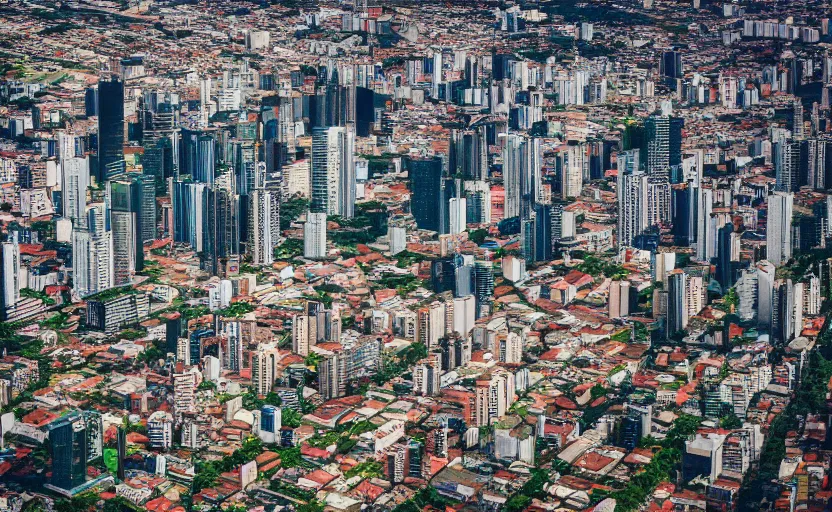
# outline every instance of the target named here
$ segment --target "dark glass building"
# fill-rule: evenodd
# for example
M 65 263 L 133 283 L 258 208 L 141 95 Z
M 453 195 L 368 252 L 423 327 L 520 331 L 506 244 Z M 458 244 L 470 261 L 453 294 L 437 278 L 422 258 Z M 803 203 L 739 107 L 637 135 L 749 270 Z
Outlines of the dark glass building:
M 99 177 L 105 180 L 116 178 L 126 173 L 123 149 L 124 141 L 124 83 L 115 77 L 110 80 L 100 81 L 98 87 L 98 141 Z
M 552 213 L 552 206 L 544 205 L 535 205 L 534 209 L 535 213 L 535 220 L 534 225 L 535 229 L 534 236 L 534 261 L 549 261 L 553 259 L 553 235 L 552 222 L 553 218 Z M 558 212 L 562 212 L 562 207 L 561 205 Z
M 447 225 L 445 221 L 447 214 L 449 197 L 447 197 L 449 190 L 444 184 L 442 159 L 438 157 L 431 159 L 407 159 L 406 164 L 410 181 L 411 199 L 411 212 L 419 229 L 434 231 L 441 233 L 447 231 Z
M 238 202 L 236 196 L 231 195 L 228 190 L 217 187 L 205 187 L 203 194 L 203 249 L 201 255 L 201 262 L 204 269 L 214 275 L 219 275 L 223 263 L 233 256 L 239 254 L 240 245 L 238 218 Z
M 453 291 L 455 287 L 456 278 L 453 258 L 441 258 L 431 262 L 431 282 L 432 288 L 435 293 L 442 293 L 446 291 Z
M 177 313 L 177 317 L 168 319 L 166 323 L 165 339 L 166 341 L 166 352 L 175 354 L 177 353 L 178 339 L 182 332 L 182 317 Z
M 124 181 L 113 182 L 109 183 L 109 203 L 113 248 L 114 284 L 121 285 L 130 282 L 132 273 L 143 269 L 144 256 L 141 224 L 142 214 L 143 185 L 137 180 L 128 182 Z M 155 194 L 153 201 L 154 209 L 153 214 L 155 218 Z M 147 185 L 152 186 L 152 182 Z
M 78 412 L 74 412 L 57 420 L 50 425 L 49 431 L 52 465 L 51 485 L 66 490 L 70 490 L 86 482 L 86 474 L 87 440 L 86 424 L 82 416 Z
M 734 224 L 728 223 L 718 230 L 717 239 L 717 250 L 716 273 L 717 280 L 720 284 L 723 291 L 727 291 L 734 283 L 731 256 L 732 249 L 731 244 L 731 236 L 734 230 Z

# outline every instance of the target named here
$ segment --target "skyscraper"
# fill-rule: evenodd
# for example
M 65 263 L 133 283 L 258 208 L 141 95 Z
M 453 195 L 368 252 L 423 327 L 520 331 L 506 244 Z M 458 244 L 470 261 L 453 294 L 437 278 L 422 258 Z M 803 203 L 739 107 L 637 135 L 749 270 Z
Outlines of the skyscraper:
M 97 293 L 113 286 L 113 261 L 112 232 L 95 233 L 85 228 L 75 228 L 72 234 L 73 288 L 78 295 L 83 297 Z
M 136 200 L 138 194 L 135 192 L 136 184 L 131 182 L 114 182 L 108 182 L 108 204 L 110 211 L 110 222 L 112 238 L 113 286 L 125 285 L 131 281 L 133 274 L 143 269 L 143 243 L 141 239 L 140 222 L 140 204 Z
M 252 380 L 255 390 L 258 395 L 265 395 L 272 391 L 275 382 L 277 370 L 277 365 L 280 359 L 278 352 L 274 345 L 270 344 L 260 344 L 252 356 Z
M 770 318 L 770 333 L 773 341 L 784 345 L 801 334 L 803 327 L 803 283 L 793 283 L 791 279 L 780 279 L 773 282 L 772 305 L 772 314 Z
M 260 415 L 259 436 L 262 441 L 266 443 L 273 443 L 278 442 L 281 429 L 282 417 L 282 412 L 280 408 L 270 405 L 265 405 L 261 408 Z
M 413 367 L 413 389 L 414 393 L 420 394 L 425 396 L 429 396 L 438 394 L 440 390 L 440 380 L 441 368 L 437 368 L 432 361 L 427 360 Z
M 553 257 L 554 242 L 552 225 L 554 220 L 552 213 L 554 206 L 546 205 L 536 205 L 534 209 L 534 261 L 550 261 Z
M 157 188 L 162 190 L 168 178 L 173 177 L 178 177 L 179 169 L 179 144 L 178 131 L 179 109 L 179 94 L 160 91 L 146 91 L 142 97 L 141 115 L 142 127 L 142 146 L 144 150 L 142 157 L 143 173 L 153 177 Z
M 711 221 L 714 201 L 713 200 L 714 192 L 712 188 L 701 188 L 696 189 L 698 193 L 697 215 L 696 258 L 701 261 L 709 261 L 714 255 L 714 250 L 711 245 L 715 235 L 713 231 Z
M 696 190 L 691 183 L 686 184 L 673 185 L 671 189 L 671 213 L 672 231 L 676 244 L 682 246 L 691 246 L 695 240 L 696 234 L 696 228 L 694 224 L 696 221 L 696 200 L 697 194 Z
M 505 192 L 505 218 L 519 217 L 528 218 L 532 207 L 537 201 L 541 188 L 541 157 L 540 140 L 516 134 L 505 134 L 504 138 L 503 155 L 503 181 Z
M 204 269 L 214 275 L 219 275 L 230 258 L 238 256 L 240 252 L 239 241 L 239 196 L 233 193 L 230 187 L 229 176 L 223 175 L 224 180 L 204 189 L 203 194 L 203 228 L 201 260 Z
M 667 176 L 649 176 L 647 182 L 647 222 L 648 226 L 654 226 L 658 225 L 669 224 L 671 220 L 671 199 L 670 184 Z
M 827 155 L 827 146 L 829 146 L 829 141 L 813 138 L 801 142 L 801 165 L 805 160 L 807 185 L 817 190 L 822 190 L 826 188 L 826 179 L 827 167 L 826 163 Z
M 307 220 L 304 226 L 304 257 L 309 258 L 321 258 L 325 257 L 327 253 L 326 248 L 327 222 L 325 213 L 313 213 L 311 212 L 307 214 Z
M 151 242 L 157 238 L 156 184 L 154 177 L 147 175 L 142 175 L 134 178 L 132 186 L 133 200 L 137 206 L 138 230 L 139 240 L 141 244 Z
M 273 262 L 274 248 L 280 237 L 280 191 L 278 187 L 267 187 L 265 171 L 261 169 L 256 180 L 256 186 L 249 196 L 249 227 L 248 232 L 249 252 L 252 256 L 253 263 L 259 265 L 269 265 Z
M 768 204 L 766 238 L 767 260 L 778 266 L 784 264 L 791 258 L 792 252 L 792 230 L 793 194 L 789 192 L 776 192 L 768 197 Z
M 663 52 L 660 62 L 660 74 L 664 77 L 674 79 L 683 77 L 683 67 L 682 54 L 674 50 Z
M 347 375 L 346 374 L 346 358 L 341 354 L 336 352 L 330 355 L 325 355 L 318 365 L 319 392 L 324 400 L 345 396 Z
M 2 288 L 0 295 L 0 320 L 4 321 L 8 319 L 10 309 L 11 311 L 20 299 L 20 288 L 25 287 L 21 283 L 20 250 L 15 233 L 11 233 L 12 239 L 0 244 L 0 285 Z
M 668 294 L 667 317 L 667 335 L 670 337 L 682 331 L 687 327 L 688 321 L 688 301 L 687 280 L 688 276 L 681 270 L 678 269 L 671 272 L 668 276 Z
M 789 192 L 797 191 L 800 186 L 801 152 L 801 143 L 798 141 L 787 140 L 773 144 L 773 158 L 775 166 L 776 182 L 776 191 Z
M 561 179 L 561 194 L 562 198 L 576 198 L 580 195 L 583 185 L 583 179 L 589 177 L 589 161 L 586 154 L 586 147 L 583 143 L 576 145 L 569 145 L 567 149 L 559 154 L 559 163 Z
M 179 181 L 175 181 L 171 179 L 169 185 L 173 218 L 172 234 L 174 242 L 188 243 L 194 251 L 198 252 L 202 251 L 203 225 L 203 212 L 205 184 Z
M 473 268 L 473 274 L 474 294 L 477 300 L 477 319 L 490 313 L 485 313 L 485 307 L 489 305 L 493 298 L 494 288 L 494 280 L 492 264 L 490 261 L 475 261 Z
M 770 323 L 773 313 L 773 304 L 774 284 L 776 273 L 776 268 L 771 262 L 763 260 L 756 265 L 757 299 L 757 311 L 758 325 L 767 329 Z
M 617 190 L 619 211 L 618 222 L 618 242 L 621 247 L 631 246 L 634 239 L 644 231 L 649 225 L 647 208 L 648 202 L 648 176 L 639 169 L 639 157 L 637 149 L 619 153 L 617 160 L 618 165 Z
M 475 130 L 463 131 L 452 131 L 449 159 L 451 175 L 461 174 L 467 180 L 484 180 L 488 178 L 488 169 L 487 146 L 481 127 Z
M 312 139 L 311 184 L 311 211 L 318 213 L 324 213 L 328 215 L 339 215 L 345 218 L 353 218 L 356 195 L 356 182 L 354 162 L 354 127 L 351 125 L 344 127 L 317 128 L 313 130 Z
M 735 237 L 732 236 L 734 232 L 734 224 L 729 222 L 718 230 L 717 244 L 718 244 L 717 252 L 716 273 L 717 280 L 722 287 L 724 293 L 734 284 L 734 274 L 732 266 L 732 260 L 733 248 Z
M 449 202 L 449 215 L 450 219 L 449 226 L 449 233 L 454 235 L 461 233 L 466 230 L 467 226 L 466 217 L 467 211 L 466 198 L 451 198 Z
M 801 139 L 805 136 L 804 125 L 804 111 L 802 102 L 800 98 L 797 98 L 793 104 L 792 132 L 794 139 Z
M 429 160 L 415 159 L 406 159 L 406 165 L 410 182 L 409 188 L 411 192 L 410 209 L 419 229 L 434 231 L 443 233 L 448 229 L 444 225 L 445 212 L 447 211 L 449 198 L 447 194 L 443 177 L 442 160 L 439 156 Z
M 301 356 L 305 357 L 310 353 L 311 349 L 318 341 L 318 322 L 316 314 L 303 313 L 305 314 L 294 315 L 292 323 L 292 334 L 293 352 Z
M 499 361 L 511 364 L 517 364 L 523 361 L 522 360 L 523 338 L 516 332 L 510 332 L 506 335 L 498 335 L 496 342 L 497 355 Z
M 645 146 L 644 155 L 646 159 L 646 171 L 652 176 L 669 176 L 671 166 L 680 164 L 682 159 L 681 145 L 682 141 L 682 129 L 684 125 L 683 119 L 665 115 L 654 114 L 645 119 Z
M 82 484 L 86 481 L 87 454 L 87 440 L 86 423 L 80 413 L 76 411 L 60 418 L 50 424 L 49 431 L 52 465 L 52 474 L 50 484 L 58 489 L 69 491 Z
M 63 182 L 61 185 L 62 189 L 63 209 L 63 217 L 70 219 L 73 223 L 73 227 L 86 227 L 85 219 L 86 205 L 86 197 L 87 189 L 90 184 L 90 179 L 89 158 L 71 157 L 62 160 L 62 174 Z
M 216 141 L 210 134 L 199 134 L 196 140 L 194 166 L 192 170 L 192 177 L 195 181 L 210 184 L 214 183 L 216 172 Z
M 98 85 L 98 144 L 99 178 L 107 180 L 119 177 L 125 173 L 125 164 L 123 148 L 125 138 L 124 97 L 124 85 L 116 76 L 109 80 L 101 80 Z

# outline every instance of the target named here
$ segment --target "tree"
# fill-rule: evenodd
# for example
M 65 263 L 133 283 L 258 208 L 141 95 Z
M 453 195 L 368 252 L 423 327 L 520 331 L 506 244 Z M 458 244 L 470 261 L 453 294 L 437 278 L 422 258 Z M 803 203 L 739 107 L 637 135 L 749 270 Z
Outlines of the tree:
M 200 390 L 211 390 L 215 391 L 217 388 L 215 383 L 211 381 L 207 380 L 203 380 L 198 386 L 197 389 Z
M 164 358 L 166 354 L 159 348 L 154 344 L 150 344 L 152 345 L 147 346 L 144 351 L 140 353 L 137 359 L 140 362 L 151 364 L 156 362 L 160 359 Z
M 282 425 L 287 427 L 294 428 L 300 427 L 301 423 L 301 416 L 298 412 L 293 409 L 287 407 L 282 409 L 282 415 L 281 417 L 282 421 Z
M 476 229 L 469 232 L 469 239 L 473 242 L 478 245 L 482 245 L 484 242 L 489 232 L 485 229 Z
M 607 391 L 605 387 L 599 384 L 595 384 L 590 390 L 592 400 L 599 398 L 606 395 L 606 391 Z
M 735 415 L 731 414 L 724 417 L 720 419 L 720 428 L 731 430 L 738 429 L 742 427 L 742 421 Z
M 202 464 L 198 466 L 198 470 L 195 475 L 193 482 L 193 494 L 197 493 L 203 489 L 212 487 L 215 483 L 219 476 L 220 472 L 215 468 L 213 464 Z
M 91 510 L 95 507 L 100 498 L 96 492 L 92 491 L 88 491 L 77 495 L 68 500 L 66 499 L 60 499 L 55 502 L 55 512 L 83 512 Z
M 358 464 L 346 471 L 344 475 L 347 479 L 351 478 L 355 476 L 360 476 L 364 478 L 371 478 L 380 477 L 382 474 L 382 464 L 374 460 L 369 460 Z
M 258 437 L 254 436 L 250 436 L 245 439 L 242 446 L 239 451 L 240 451 L 247 461 L 253 460 L 263 452 L 263 443 Z
M 304 463 L 300 453 L 300 448 L 294 447 L 292 448 L 287 448 L 278 450 L 280 457 L 280 466 L 287 469 L 300 466 Z
M 103 512 L 127 512 L 135 510 L 135 508 L 130 501 L 125 498 L 120 496 L 115 497 L 104 501 Z
M 322 358 L 320 354 L 314 352 L 310 352 L 306 357 L 304 361 L 304 364 L 309 367 L 309 366 L 314 367 L 317 372 L 317 367 Z

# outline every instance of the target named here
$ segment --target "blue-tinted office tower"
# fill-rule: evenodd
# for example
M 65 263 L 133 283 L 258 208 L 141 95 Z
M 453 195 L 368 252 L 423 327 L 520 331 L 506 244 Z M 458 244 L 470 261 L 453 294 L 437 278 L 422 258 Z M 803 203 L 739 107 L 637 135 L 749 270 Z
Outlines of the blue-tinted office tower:
M 134 178 L 132 190 L 133 196 L 133 201 L 137 208 L 138 222 L 138 232 L 139 240 L 142 244 L 156 239 L 156 181 L 153 176 L 144 175 Z
M 417 441 L 411 440 L 407 446 L 407 452 L 409 464 L 408 465 L 408 476 L 418 478 L 422 478 L 423 445 Z
M 695 242 L 696 231 L 693 225 L 697 217 L 696 210 L 697 204 L 695 198 L 695 189 L 689 185 L 674 185 L 671 190 L 671 207 L 672 233 L 676 244 L 683 247 L 689 246 Z
M 216 187 L 206 187 L 203 192 L 202 242 L 201 263 L 203 269 L 214 275 L 219 275 L 223 263 L 240 252 L 240 237 L 238 196 L 231 194 L 229 190 L 214 186 Z
M 201 359 L 204 354 L 202 343 L 202 338 L 213 336 L 214 331 L 209 329 L 200 329 L 193 332 L 190 337 L 189 348 L 191 364 L 197 364 Z
M 683 66 L 681 53 L 677 51 L 667 51 L 662 54 L 662 59 L 660 63 L 660 72 L 662 76 L 673 78 L 679 78 L 683 76 Z
M 442 293 L 446 291 L 454 291 L 456 282 L 455 270 L 455 265 L 452 258 L 441 258 L 431 262 L 431 280 L 432 288 L 435 293 Z
M 269 405 L 264 405 L 261 410 L 261 420 L 260 429 L 267 432 L 274 433 L 275 431 L 275 413 L 276 407 Z
M 734 228 L 733 223 L 727 223 L 718 230 L 717 247 L 716 276 L 722 288 L 725 293 L 734 283 L 731 259 L 732 245 L 732 236 Z
M 95 87 L 90 87 L 85 90 L 85 115 L 89 117 L 97 115 L 98 111 L 98 91 Z
M 622 418 L 619 434 L 619 440 L 618 445 L 632 451 L 636 447 L 637 447 L 642 436 L 642 421 L 640 417 L 634 416 L 626 416 Z
M 142 97 L 141 119 L 142 123 L 142 144 L 144 151 L 142 158 L 143 173 L 154 176 L 157 188 L 162 192 L 165 187 L 165 179 L 175 176 L 177 170 L 173 163 L 178 164 L 178 136 L 177 132 L 179 101 L 177 94 L 155 91 L 148 91 Z
M 200 252 L 202 248 L 202 226 L 203 204 L 203 194 L 206 184 L 170 180 L 171 199 L 173 211 L 173 238 L 175 242 L 189 243 L 194 251 Z
M 534 209 L 535 213 L 535 219 L 534 226 L 535 230 L 534 237 L 534 261 L 549 261 L 553 259 L 553 251 L 552 206 L 546 205 L 535 205 Z
M 200 135 L 197 140 L 196 163 L 193 176 L 194 181 L 213 184 L 215 175 L 215 140 L 210 135 Z
M 179 156 L 179 175 L 190 175 L 194 182 L 213 184 L 215 175 L 216 149 L 216 141 L 211 135 L 205 132 L 183 129 L 181 133 L 181 138 Z
M 281 428 L 281 411 L 277 407 L 270 405 L 265 405 L 261 408 L 260 415 L 260 429 L 259 436 L 262 441 L 266 443 L 274 443 L 280 440 L 279 436 Z
M 355 126 L 357 136 L 362 137 L 367 137 L 371 134 L 371 129 L 375 116 L 375 94 L 373 90 L 361 87 L 355 87 L 355 104 L 356 110 L 355 115 L 356 121 Z
M 125 163 L 123 150 L 124 138 L 124 83 L 115 77 L 110 80 L 102 80 L 98 86 L 98 142 L 99 178 L 106 180 L 112 179 L 125 174 Z
M 50 425 L 49 431 L 52 465 L 51 485 L 66 490 L 70 490 L 86 482 L 87 435 L 85 421 L 79 412 L 74 412 L 57 420 Z
M 177 352 L 178 339 L 182 332 L 182 319 L 180 315 L 175 318 L 168 319 L 165 325 L 166 329 L 165 337 L 166 343 L 166 352 L 176 354 Z
M 411 212 L 419 229 L 434 231 L 441 233 L 447 232 L 447 225 L 445 218 L 448 213 L 449 194 L 452 187 L 446 187 L 444 181 L 442 160 L 439 156 L 432 159 L 407 159 L 406 163 L 410 180 L 411 200 Z

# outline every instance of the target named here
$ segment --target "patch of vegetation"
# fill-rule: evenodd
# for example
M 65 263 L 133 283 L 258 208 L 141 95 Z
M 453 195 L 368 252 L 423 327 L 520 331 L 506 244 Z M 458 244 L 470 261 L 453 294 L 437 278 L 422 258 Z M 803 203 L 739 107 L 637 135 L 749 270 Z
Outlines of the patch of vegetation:
M 295 197 L 281 204 L 280 219 L 280 227 L 282 231 L 288 229 L 293 222 L 309 209 L 310 200 L 300 197 Z
M 485 241 L 488 235 L 488 229 L 477 229 L 469 231 L 469 239 L 473 242 L 478 245 L 482 245 Z
M 417 362 L 427 356 L 427 347 L 421 343 L 412 343 L 409 347 L 402 351 L 397 358 L 387 360 L 382 366 L 382 370 L 375 375 L 372 380 L 378 385 L 382 385 L 391 379 L 408 371 Z
M 221 317 L 236 318 L 242 317 L 256 309 L 254 305 L 246 302 L 234 302 L 226 308 L 217 310 L 215 314 Z
M 362 462 L 351 468 L 344 473 L 345 477 L 349 479 L 355 476 L 360 476 L 363 478 L 373 478 L 382 476 L 382 465 L 380 462 L 373 460 L 367 460 L 369 461 Z
M 40 300 L 44 304 L 48 306 L 54 305 L 57 302 L 43 291 L 38 291 L 28 288 L 22 288 L 19 293 L 21 297 L 36 299 Z
M 303 255 L 304 247 L 304 242 L 302 239 L 290 238 L 286 238 L 283 243 L 275 247 L 274 252 L 275 260 L 282 261 L 290 260 L 296 257 Z
M 601 276 L 615 280 L 622 279 L 630 273 L 625 268 L 609 261 L 590 254 L 585 254 L 582 262 L 574 267 L 578 271 L 588 274 L 594 277 Z
M 231 455 L 225 457 L 218 461 L 199 461 L 196 465 L 196 472 L 192 487 L 193 493 L 196 493 L 203 489 L 211 487 L 215 484 L 221 473 L 230 471 L 239 466 L 252 460 L 263 452 L 262 443 L 258 437 L 250 436 L 243 443 L 241 448 L 237 450 Z
M 405 250 L 398 253 L 395 257 L 397 261 L 396 266 L 400 268 L 406 268 L 411 266 L 416 263 L 419 263 L 426 260 L 431 259 L 427 256 L 419 253 L 417 253 Z

